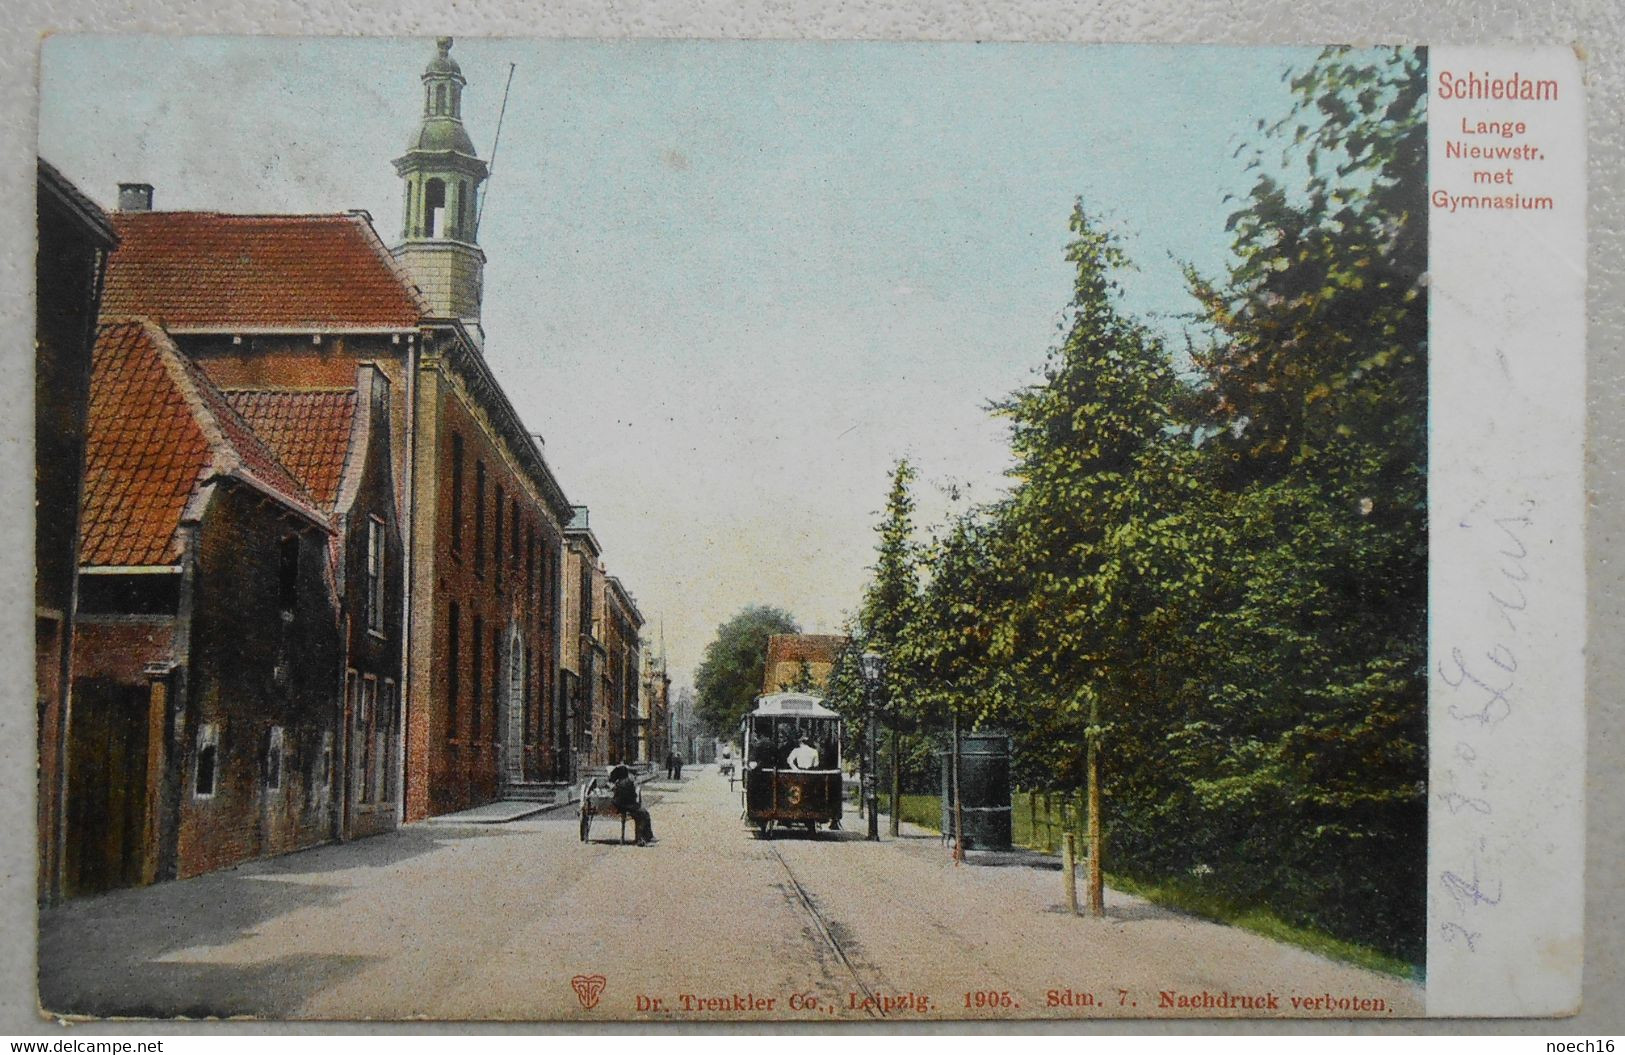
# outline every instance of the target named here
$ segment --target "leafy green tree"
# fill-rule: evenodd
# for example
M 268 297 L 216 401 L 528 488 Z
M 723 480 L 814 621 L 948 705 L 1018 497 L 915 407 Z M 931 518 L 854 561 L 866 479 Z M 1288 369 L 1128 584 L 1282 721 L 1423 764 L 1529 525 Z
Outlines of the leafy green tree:
M 789 613 L 771 606 L 753 605 L 745 608 L 719 627 L 715 638 L 707 647 L 695 677 L 695 688 L 698 695 L 695 714 L 712 735 L 727 737 L 734 731 L 763 688 L 768 640 L 773 634 L 800 634 L 800 627 Z
M 1230 527 L 1231 574 L 1243 587 L 1223 619 L 1210 624 L 1204 673 L 1217 734 L 1176 745 L 1174 767 L 1189 770 L 1199 816 L 1229 818 L 1227 849 L 1234 855 L 1263 853 L 1275 868 L 1232 870 L 1288 914 L 1419 959 L 1425 918 L 1426 364 L 1426 54 L 1409 48 L 1373 53 L 1329 48 L 1310 69 L 1292 79 L 1295 107 L 1265 133 L 1311 173 L 1301 194 L 1263 176 L 1231 220 L 1239 263 L 1222 282 L 1191 282 L 1216 338 L 1195 357 L 1203 378 L 1202 426 L 1212 430 L 1211 458 L 1222 467 L 1214 512 Z M 1265 817 L 1291 837 L 1263 833 Z M 1234 822 L 1258 818 L 1245 832 Z

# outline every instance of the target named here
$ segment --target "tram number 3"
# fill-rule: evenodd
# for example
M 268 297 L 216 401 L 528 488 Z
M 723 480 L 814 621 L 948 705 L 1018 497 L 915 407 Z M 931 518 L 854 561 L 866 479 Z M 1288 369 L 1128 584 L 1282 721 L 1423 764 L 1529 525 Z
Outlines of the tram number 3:
M 1009 991 L 983 990 L 964 993 L 964 1007 L 969 1009 L 1010 1008 L 1019 1007 Z

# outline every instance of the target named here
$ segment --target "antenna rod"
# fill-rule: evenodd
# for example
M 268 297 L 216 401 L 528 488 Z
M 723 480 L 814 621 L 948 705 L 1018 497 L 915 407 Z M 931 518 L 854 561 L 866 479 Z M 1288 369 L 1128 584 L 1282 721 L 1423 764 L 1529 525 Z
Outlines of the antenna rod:
M 505 87 L 490 155 L 487 164 L 488 173 L 486 194 L 480 197 L 479 204 L 475 220 L 475 236 L 477 236 L 484 209 L 489 193 L 489 176 L 494 173 L 494 162 L 499 144 L 502 125 L 516 64 L 510 62 L 510 68 Z

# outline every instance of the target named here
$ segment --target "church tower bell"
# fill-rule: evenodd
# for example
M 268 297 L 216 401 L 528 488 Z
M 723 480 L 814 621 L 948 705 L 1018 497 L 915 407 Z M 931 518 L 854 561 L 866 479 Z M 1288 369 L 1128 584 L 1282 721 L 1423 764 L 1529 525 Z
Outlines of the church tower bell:
M 461 318 L 478 329 L 485 257 L 478 244 L 479 194 L 489 168 L 478 156 L 461 119 L 462 92 L 466 82 L 457 63 L 450 57 L 451 37 L 437 39 L 437 52 L 422 74 L 424 115 L 404 154 L 392 163 L 405 184 L 402 241 L 391 251 L 418 284 L 436 316 Z

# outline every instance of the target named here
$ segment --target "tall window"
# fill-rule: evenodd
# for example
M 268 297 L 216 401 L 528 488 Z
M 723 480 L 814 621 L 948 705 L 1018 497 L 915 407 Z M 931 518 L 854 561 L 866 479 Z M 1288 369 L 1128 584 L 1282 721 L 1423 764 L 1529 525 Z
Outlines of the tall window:
M 451 523 L 450 527 L 451 549 L 453 553 L 460 553 L 462 548 L 463 514 L 463 490 L 464 448 L 463 439 L 460 434 L 454 433 L 452 439 L 451 489 L 450 506 Z
M 326 803 L 331 795 L 333 779 L 334 745 L 333 732 L 323 732 L 318 774 L 319 785 L 316 794 L 312 795 L 313 807 Z
M 511 562 L 517 566 L 521 555 L 521 522 L 518 505 L 517 494 L 510 501 L 510 517 L 511 533 L 509 557 Z
M 367 540 L 367 592 L 366 596 L 367 624 L 370 630 L 381 631 L 383 626 L 384 599 L 383 594 L 384 546 L 384 523 L 377 517 L 369 517 Z
M 471 705 L 472 725 L 470 741 L 478 741 L 481 734 L 483 718 L 483 681 L 484 671 L 483 638 L 484 625 L 482 616 L 476 614 L 473 619 L 471 647 L 472 693 Z
M 460 683 L 460 610 L 457 602 L 452 602 L 449 609 L 447 651 L 447 720 L 446 735 L 448 740 L 457 739 Z
M 372 778 L 376 761 L 375 729 L 376 725 L 377 680 L 369 675 L 364 678 L 362 684 L 362 703 L 356 714 L 356 739 L 359 746 L 358 759 L 361 795 L 361 802 L 368 803 L 374 801 L 374 783 Z
M 200 799 L 211 799 L 216 791 L 219 727 L 215 724 L 209 723 L 201 726 L 198 733 L 195 768 L 194 787 L 194 796 Z
M 521 675 L 522 683 L 524 725 L 527 740 L 535 741 L 535 718 L 532 701 L 531 680 L 527 675 L 532 669 L 532 649 L 527 645 L 524 650 L 524 670 Z
M 383 799 L 392 800 L 395 795 L 394 777 L 395 771 L 393 763 L 395 758 L 400 713 L 397 684 L 392 680 L 386 679 L 384 683 L 380 729 L 381 757 L 382 761 L 381 794 Z
M 536 542 L 534 525 L 527 529 L 526 538 L 526 585 L 525 589 L 526 595 L 527 621 L 528 625 L 535 626 L 531 614 L 537 606 L 531 603 L 535 589 L 536 579 Z
M 282 726 L 274 726 L 269 730 L 265 761 L 264 780 L 267 792 L 276 792 L 281 791 L 284 747 L 284 732 Z
M 278 596 L 280 609 L 291 616 L 297 604 L 299 577 L 299 537 L 289 536 L 280 540 L 278 554 Z
M 492 710 L 491 718 L 492 734 L 493 739 L 501 739 L 506 732 L 498 727 L 496 707 L 502 682 L 502 669 L 500 663 L 500 635 L 494 631 L 491 636 L 490 657 L 490 702 Z
M 504 531 L 505 499 L 505 489 L 499 483 L 495 490 L 495 529 L 493 541 L 493 559 L 495 566 L 495 581 L 500 585 L 502 579 L 504 558 L 503 550 L 506 539 Z
M 424 238 L 434 238 L 441 229 L 446 207 L 446 190 L 444 180 L 433 178 L 425 183 Z
M 584 558 L 580 579 L 579 624 L 580 628 L 579 633 L 584 636 L 593 634 L 592 617 L 593 600 L 591 596 L 592 572 Z
M 474 549 L 475 575 L 483 578 L 485 558 L 486 473 L 485 466 L 482 460 L 476 460 L 474 525 L 475 529 Z

